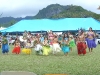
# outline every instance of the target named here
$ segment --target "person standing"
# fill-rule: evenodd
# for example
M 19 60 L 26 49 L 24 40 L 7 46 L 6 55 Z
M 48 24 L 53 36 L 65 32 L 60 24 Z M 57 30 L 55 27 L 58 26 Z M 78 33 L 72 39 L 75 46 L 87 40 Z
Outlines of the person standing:
M 59 45 L 58 41 L 58 38 L 59 37 L 55 36 L 53 42 L 52 48 L 54 56 L 55 55 L 57 55 L 55 54 L 61 51 L 60 43 Z
M 49 54 L 51 50 L 48 39 L 46 37 L 43 42 L 43 55 L 49 55 Z
M 73 35 L 69 32 L 68 32 L 69 44 L 69 45 L 71 52 L 74 46 L 75 48 L 75 41 Z
M 35 48 L 33 49 L 36 51 L 36 55 L 42 55 L 43 50 L 42 52 L 42 46 L 39 40 L 35 40 L 34 43 Z
M 69 40 L 66 41 L 65 39 L 62 39 L 61 45 L 62 51 L 65 53 L 63 54 L 67 56 L 70 50 L 69 45 Z
M 48 33 L 48 39 L 51 46 L 53 43 L 54 37 L 55 37 L 51 29 Z
M 95 39 L 95 34 L 90 26 L 88 33 L 87 31 L 87 38 L 86 39 L 89 50 L 89 52 L 92 52 L 93 48 L 97 47 L 96 46 Z
M 8 41 L 6 37 L 7 36 L 3 36 L 2 41 L 2 53 L 5 54 L 5 53 L 8 54 L 9 50 Z
M 26 45 L 24 49 L 23 48 L 22 53 L 30 55 L 32 51 L 31 48 L 31 43 L 30 39 L 27 39 Z
M 81 29 L 81 32 L 79 32 L 76 44 L 77 44 L 78 55 L 82 55 L 81 54 L 85 55 L 86 54 L 86 50 L 87 46 L 85 40 L 85 36 L 83 31 Z
M 19 54 L 21 52 L 20 49 L 20 41 L 17 39 L 15 39 L 14 48 L 12 51 L 12 53 Z

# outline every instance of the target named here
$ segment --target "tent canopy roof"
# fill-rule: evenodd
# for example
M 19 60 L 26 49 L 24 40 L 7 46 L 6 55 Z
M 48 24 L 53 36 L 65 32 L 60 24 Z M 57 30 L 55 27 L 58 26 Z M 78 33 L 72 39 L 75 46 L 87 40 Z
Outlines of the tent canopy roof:
M 26 20 L 22 20 L 11 26 L 6 29 L 5 29 L 0 32 L 18 32 L 16 31 L 21 32 L 22 32 L 26 30 L 29 31 L 46 31 L 50 30 L 55 31 L 59 31 L 74 30 L 78 30 L 79 28 L 83 28 L 87 30 L 90 28 L 88 27 L 91 27 L 95 30 L 100 30 L 100 22 L 99 22 L 96 20 L 92 18 L 66 18 L 64 19 L 55 19 L 57 20 L 53 19 L 55 20 L 49 19 L 40 19 Z

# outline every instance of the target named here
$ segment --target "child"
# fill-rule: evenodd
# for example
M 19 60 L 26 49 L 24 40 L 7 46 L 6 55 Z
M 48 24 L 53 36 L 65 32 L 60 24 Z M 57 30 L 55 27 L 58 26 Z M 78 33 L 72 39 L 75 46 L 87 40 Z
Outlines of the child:
M 53 54 L 57 54 L 56 53 L 61 51 L 60 45 L 59 45 L 57 36 L 54 37 L 56 38 L 54 38 L 52 47 L 53 49 Z
M 3 36 L 2 43 L 2 52 L 3 54 L 7 53 L 8 55 L 9 49 L 8 42 L 6 36 Z
M 69 45 L 69 41 L 67 41 L 64 39 L 63 38 L 61 45 L 62 50 L 67 57 L 69 51 L 70 51 Z
M 15 46 L 12 52 L 12 53 L 19 54 L 20 52 L 20 43 L 16 38 L 14 45 Z
M 45 38 L 45 40 L 43 42 L 43 55 L 48 55 L 51 50 L 50 45 L 49 47 L 49 42 L 47 38 Z
M 37 41 L 34 41 L 35 46 L 34 50 L 35 50 L 37 55 L 41 54 L 40 55 L 43 53 L 42 52 L 42 45 L 41 45 L 39 40 L 35 40 Z
M 29 39 L 27 39 L 27 42 L 25 48 L 21 51 L 26 54 L 31 54 L 32 50 L 31 49 L 31 43 Z
M 69 39 L 69 45 L 71 52 L 72 50 L 72 48 L 75 47 L 75 42 L 73 38 L 71 37 L 67 38 Z

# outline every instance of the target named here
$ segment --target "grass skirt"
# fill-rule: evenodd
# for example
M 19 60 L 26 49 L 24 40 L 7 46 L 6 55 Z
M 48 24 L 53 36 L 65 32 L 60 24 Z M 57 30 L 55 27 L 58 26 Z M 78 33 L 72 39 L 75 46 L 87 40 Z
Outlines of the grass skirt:
M 87 46 L 84 42 L 78 42 L 77 45 L 78 54 L 86 54 L 86 50 Z
M 2 44 L 2 53 L 8 53 L 9 52 L 9 48 L 8 44 Z
M 52 47 L 53 51 L 52 49 L 54 55 L 55 53 L 56 55 L 56 53 L 61 51 L 61 48 L 59 44 L 58 43 L 54 43 Z
M 20 47 L 14 47 L 13 51 L 11 52 L 14 53 L 19 54 L 20 52 Z
M 69 47 L 71 48 L 75 47 L 75 41 L 72 39 L 69 43 Z
M 51 50 L 51 48 L 47 46 L 43 46 L 43 55 L 49 55 L 49 54 Z
M 70 50 L 71 49 L 67 46 L 63 46 L 62 49 L 62 50 L 64 53 L 64 54 L 69 52 Z
M 86 40 L 87 42 L 88 48 L 95 48 L 96 46 L 95 39 L 91 39 L 87 38 Z
M 27 54 L 31 54 L 32 50 L 29 48 L 24 48 L 22 51 L 22 53 Z

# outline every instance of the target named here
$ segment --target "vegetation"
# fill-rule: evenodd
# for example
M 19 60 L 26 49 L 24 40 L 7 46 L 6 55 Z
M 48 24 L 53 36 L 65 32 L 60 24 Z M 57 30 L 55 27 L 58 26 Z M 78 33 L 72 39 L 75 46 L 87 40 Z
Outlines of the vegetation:
M 9 21 L 11 22 L 5 23 L 0 24 L 1 27 L 8 27 L 16 23 L 18 21 L 13 20 Z
M 99 60 L 100 56 L 100 46 L 98 45 L 96 49 L 93 50 L 93 52 L 89 53 L 87 49 L 87 54 L 84 56 L 78 56 L 77 53 L 77 49 L 75 48 L 67 55 L 69 56 L 63 56 L 65 55 L 61 52 L 59 53 L 55 56 L 51 54 L 48 56 L 38 56 L 36 55 L 34 49 L 31 55 L 27 55 L 23 54 L 15 55 L 11 53 L 12 47 L 11 45 L 10 50 L 10 51 L 9 55 L 4 55 L 0 53 L 0 71 L 27 71 L 37 73 L 35 74 L 41 75 L 49 73 L 49 74 L 51 73 L 55 74 L 55 73 L 59 74 L 57 73 L 64 73 L 70 75 L 99 75 L 100 73 L 100 58 Z
M 48 6 L 47 7 L 42 9 L 43 10 L 40 10 L 36 16 L 33 17 L 36 18 L 40 18 L 38 19 L 43 18 L 49 18 L 54 15 L 58 14 L 63 11 L 67 9 L 66 6 L 62 6 L 58 4 L 52 4 Z
M 0 26 L 7 27 L 11 26 L 12 25 L 21 20 L 26 19 L 32 19 L 34 17 L 32 16 L 27 16 L 24 18 L 18 17 L 20 18 L 7 17 L 2 17 L 1 15 L 0 20 Z
M 36 16 L 33 17 L 35 18 L 39 18 L 37 19 L 46 18 L 56 19 L 61 18 L 83 18 L 92 17 L 100 21 L 100 14 L 97 14 L 93 12 L 89 11 L 85 9 L 80 6 L 72 5 L 63 6 L 58 4 L 54 4 L 50 5 L 45 8 L 44 8 L 41 10 L 39 12 Z

